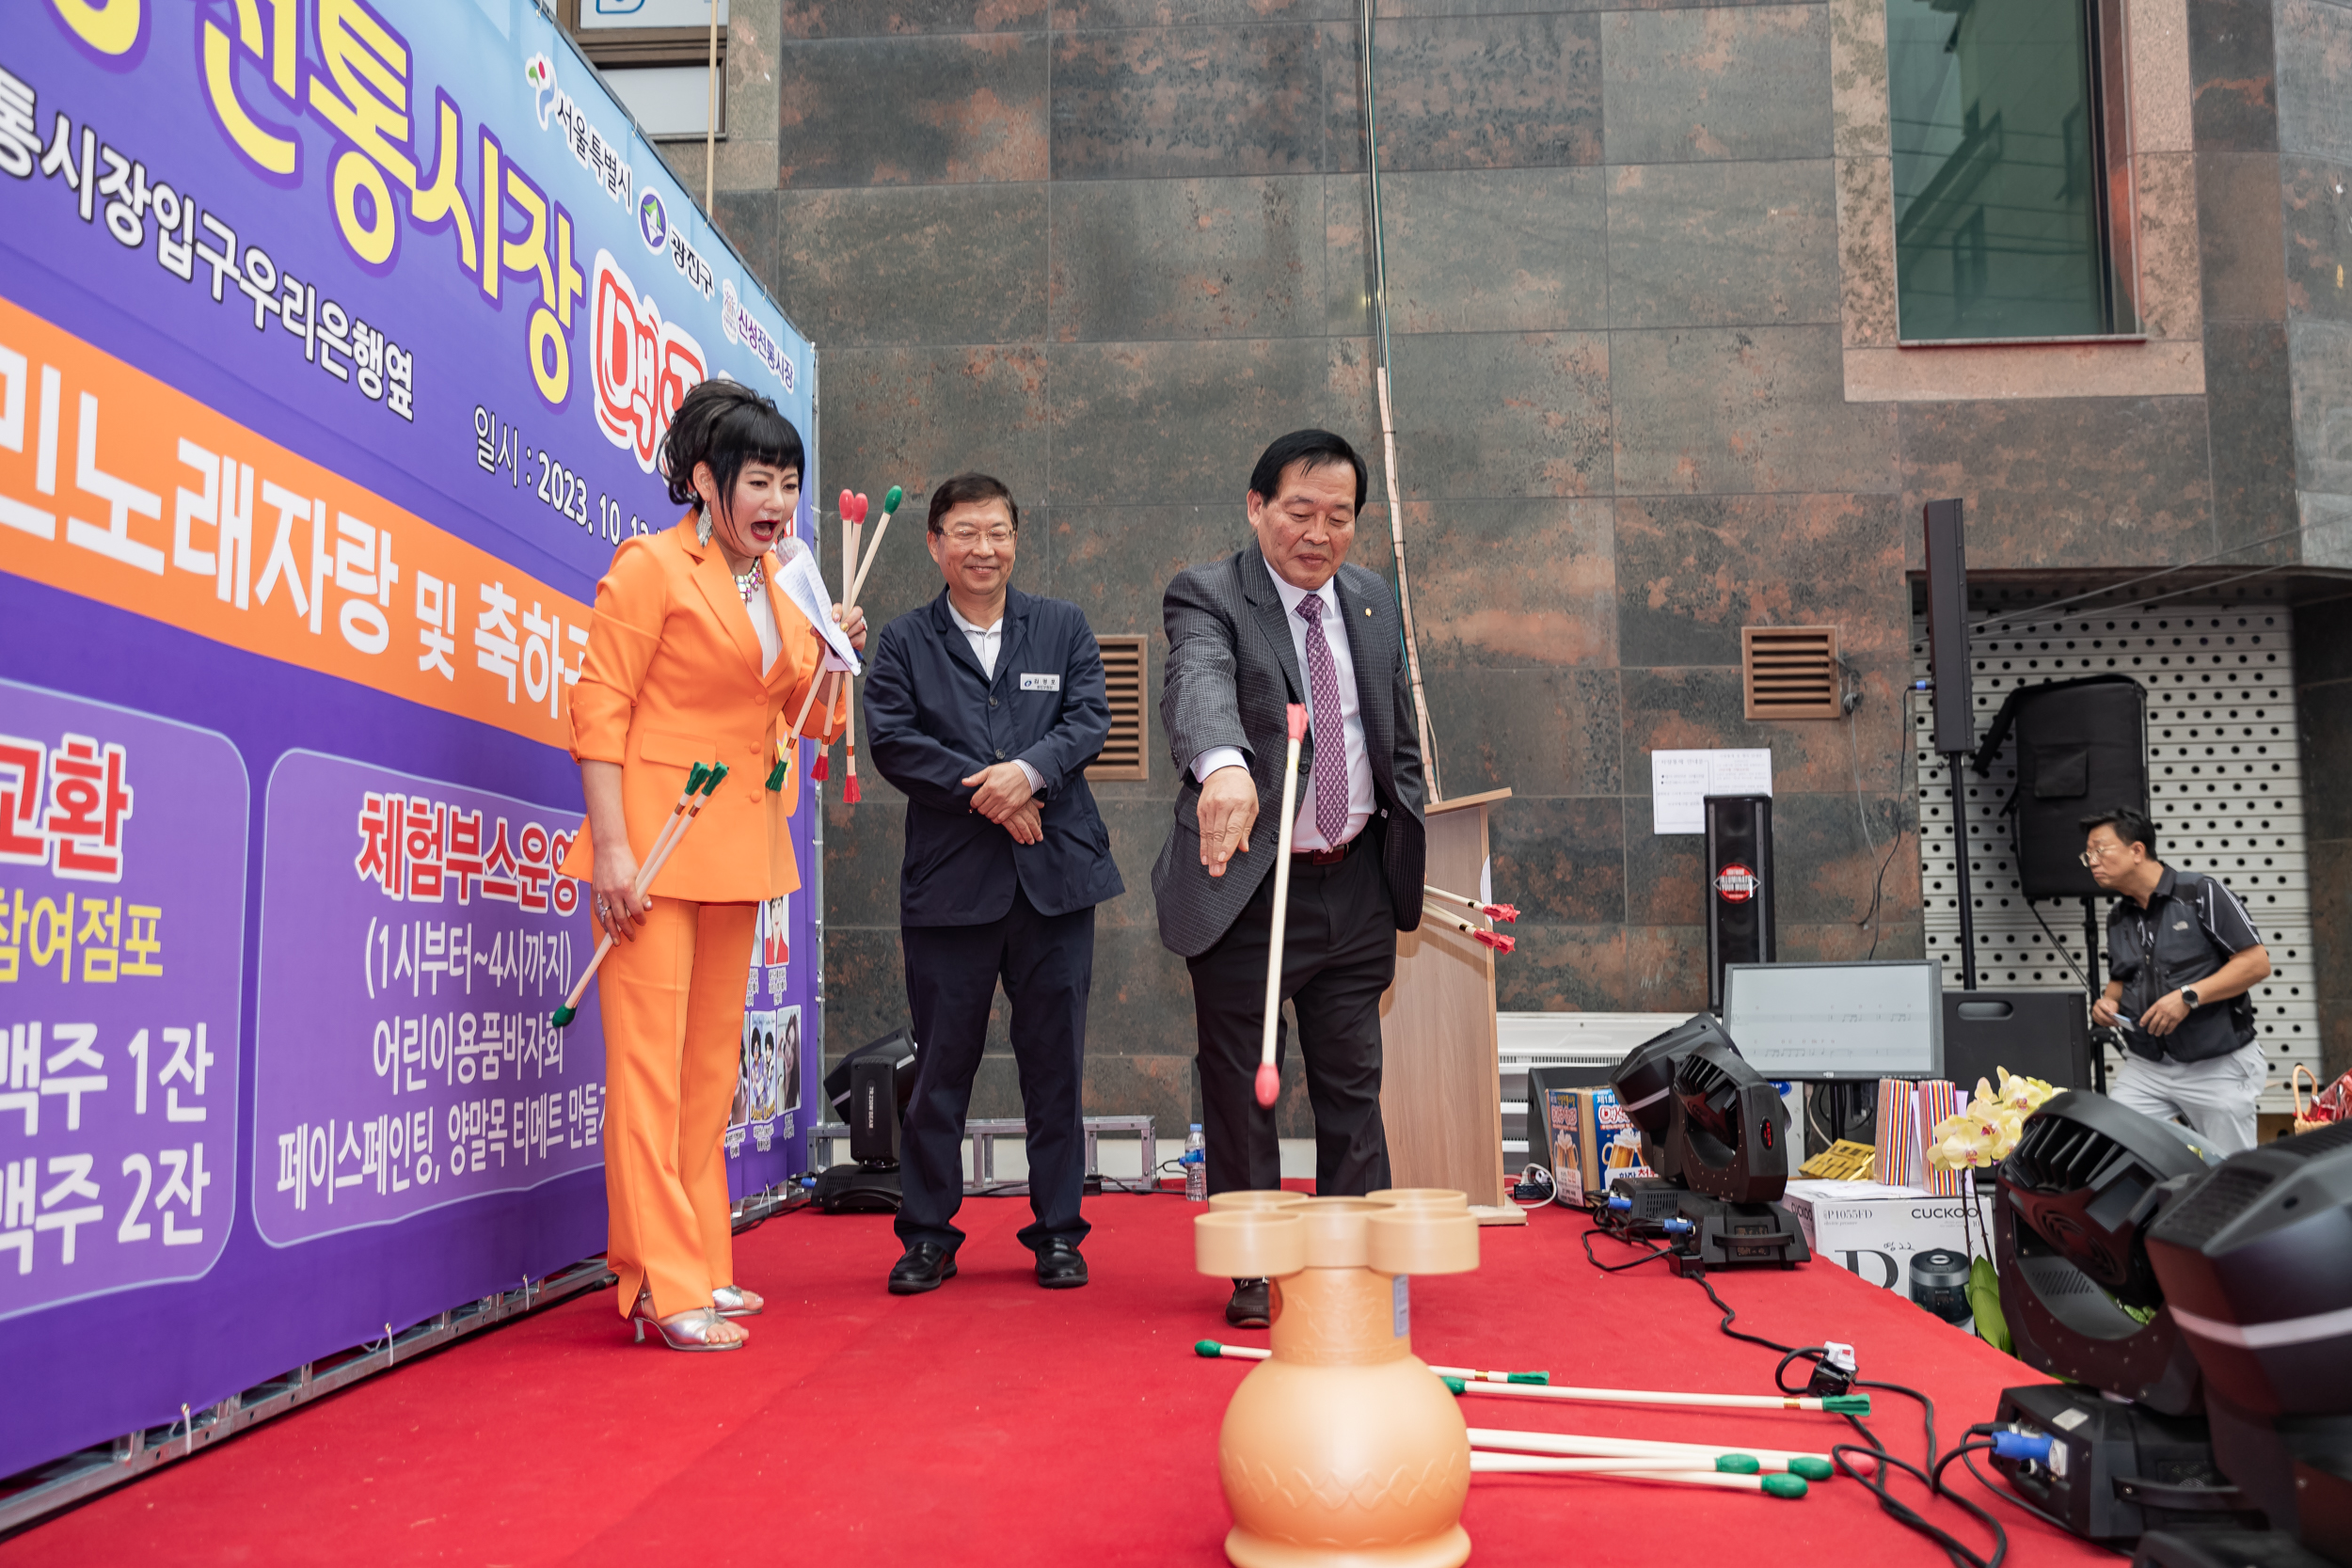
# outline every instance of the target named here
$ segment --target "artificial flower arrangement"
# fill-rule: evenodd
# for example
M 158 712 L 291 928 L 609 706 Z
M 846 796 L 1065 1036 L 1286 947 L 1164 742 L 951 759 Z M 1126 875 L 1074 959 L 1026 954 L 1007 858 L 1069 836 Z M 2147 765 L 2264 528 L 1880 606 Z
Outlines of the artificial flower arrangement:
M 1979 1336 L 2004 1352 L 2012 1351 L 2012 1341 L 2000 1309 L 1997 1272 L 1992 1260 L 1990 1236 L 1983 1230 L 1975 1188 L 1975 1171 L 1996 1166 L 2017 1146 L 2025 1119 L 2059 1091 L 2043 1080 L 2014 1075 L 1997 1066 L 1998 1088 L 1980 1078 L 1968 1106 L 1936 1124 L 1929 1132 L 1927 1156 L 1931 1165 L 1965 1173 L 1964 1235 L 1972 1259 L 1966 1292 Z

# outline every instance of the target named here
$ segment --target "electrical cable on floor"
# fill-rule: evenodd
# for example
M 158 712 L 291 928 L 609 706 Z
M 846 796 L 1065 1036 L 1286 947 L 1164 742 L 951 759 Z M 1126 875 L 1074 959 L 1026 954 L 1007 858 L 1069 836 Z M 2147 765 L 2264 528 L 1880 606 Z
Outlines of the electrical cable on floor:
M 1724 1301 L 1703 1271 L 1692 1267 L 1683 1275 L 1696 1283 L 1723 1315 L 1717 1327 L 1727 1337 L 1779 1353 L 1782 1358 L 1772 1373 L 1775 1386 L 1786 1395 L 1805 1391 L 1788 1387 L 1784 1377 L 1788 1367 L 1803 1359 L 1815 1367 L 1819 1386 L 1841 1392 L 1846 1388 L 1880 1389 L 1910 1398 L 1921 1404 L 1927 1469 L 1892 1455 L 1872 1429 L 1856 1416 L 1843 1417 L 1868 1444 L 1838 1444 L 1829 1449 L 1833 1465 L 1876 1496 L 1883 1512 L 1902 1525 L 1932 1539 L 1956 1568 L 1998 1568 L 2007 1556 L 2008 1537 L 1998 1519 L 1976 1502 L 1943 1489 L 1936 1444 L 1934 1403 L 1927 1394 L 1903 1385 L 1851 1376 L 1831 1361 L 1827 1345 L 1793 1347 L 1734 1327 L 1738 1310 Z M 1979 1519 L 1994 1535 L 1994 1546 L 1990 1558 L 1983 1557 L 1891 1494 L 1890 1470 L 1901 1470 Z M 1595 1226 L 1584 1231 L 1581 1239 L 1588 1262 L 1603 1273 L 1618 1273 L 1672 1254 L 1630 1235 Z M 1597 1231 L 1646 1250 L 1645 1255 L 1620 1265 L 1601 1264 L 1593 1254 L 1589 1240 Z M 1867 1454 L 1872 1462 L 1872 1473 L 1866 1477 L 1850 1462 L 1849 1454 Z M 1985 1443 L 1969 1452 L 1991 1448 Z

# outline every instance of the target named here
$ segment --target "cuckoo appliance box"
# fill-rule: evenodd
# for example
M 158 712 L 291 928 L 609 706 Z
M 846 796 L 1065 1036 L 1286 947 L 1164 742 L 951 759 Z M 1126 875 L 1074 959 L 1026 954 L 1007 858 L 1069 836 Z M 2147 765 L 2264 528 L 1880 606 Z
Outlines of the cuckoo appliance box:
M 1942 1249 L 1968 1256 L 1972 1233 L 1977 1247 L 1984 1249 L 1994 1201 L 1988 1186 L 1979 1188 L 1977 1221 L 1964 1227 L 1965 1197 L 1934 1196 L 1918 1189 L 1868 1181 L 1798 1180 L 1789 1180 L 1781 1204 L 1791 1212 L 1814 1253 L 1872 1283 L 1911 1295 L 1910 1260 L 1922 1252 Z
M 1620 1107 L 1613 1090 L 1605 1087 L 1556 1088 L 1548 1093 L 1552 1170 L 1562 1202 L 1589 1207 L 1618 1178 L 1654 1176 L 1642 1160 L 1639 1132 Z

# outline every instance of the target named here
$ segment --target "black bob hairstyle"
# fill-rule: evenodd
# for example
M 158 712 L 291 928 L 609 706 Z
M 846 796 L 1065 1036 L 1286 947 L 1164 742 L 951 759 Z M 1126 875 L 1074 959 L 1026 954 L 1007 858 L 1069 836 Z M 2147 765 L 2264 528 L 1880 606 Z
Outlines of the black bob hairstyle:
M 692 483 L 697 464 L 709 465 L 724 509 L 731 514 L 734 484 L 745 464 L 763 463 L 805 475 L 804 446 L 798 431 L 769 399 L 737 382 L 711 378 L 697 385 L 683 399 L 663 437 L 659 462 L 672 502 L 700 506 L 700 498 Z
M 1367 493 L 1368 474 L 1363 460 L 1344 438 L 1327 430 L 1310 428 L 1284 435 L 1267 446 L 1250 475 L 1248 490 L 1269 503 L 1276 499 L 1283 471 L 1293 464 L 1303 462 L 1308 471 L 1343 461 L 1352 467 L 1356 481 L 1356 509 L 1360 512 Z
M 2146 814 L 2127 805 L 2122 805 L 2081 819 L 2079 826 L 2087 834 L 2101 827 L 2111 827 L 2119 841 L 2126 845 L 2137 842 L 2145 847 L 2151 859 L 2155 859 L 2157 846 L 2156 826 Z

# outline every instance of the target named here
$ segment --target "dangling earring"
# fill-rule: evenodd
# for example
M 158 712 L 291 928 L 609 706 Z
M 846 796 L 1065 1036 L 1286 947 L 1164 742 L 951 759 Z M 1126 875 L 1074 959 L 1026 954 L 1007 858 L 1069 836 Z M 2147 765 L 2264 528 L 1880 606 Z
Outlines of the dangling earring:
M 697 524 L 697 533 L 698 543 L 701 547 L 707 548 L 711 542 L 713 531 L 713 518 L 707 507 L 699 515 Z

